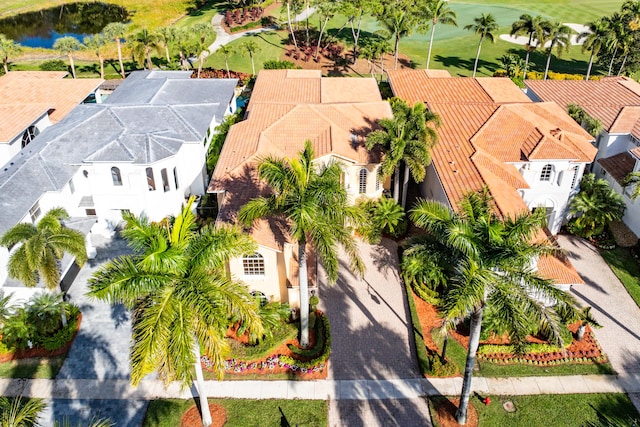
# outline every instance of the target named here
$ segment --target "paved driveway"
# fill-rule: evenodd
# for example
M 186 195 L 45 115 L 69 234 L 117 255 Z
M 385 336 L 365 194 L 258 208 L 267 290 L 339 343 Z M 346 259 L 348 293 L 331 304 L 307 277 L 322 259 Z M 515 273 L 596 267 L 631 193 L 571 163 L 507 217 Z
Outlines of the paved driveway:
M 349 270 L 348 264 L 341 263 L 339 281 L 332 287 L 327 284 L 325 276 L 321 269 L 319 295 L 322 307 L 329 317 L 332 330 L 332 351 L 329 368 L 329 379 L 342 380 L 366 379 L 370 380 L 419 378 L 409 311 L 406 300 L 406 293 L 398 275 L 397 247 L 395 242 L 386 239 L 379 245 L 360 244 L 360 254 L 367 268 L 364 279 L 358 279 Z M 426 399 L 387 399 L 364 401 L 348 400 L 330 401 L 329 426 L 390 426 L 431 425 Z M 347 259 L 342 252 L 341 259 Z

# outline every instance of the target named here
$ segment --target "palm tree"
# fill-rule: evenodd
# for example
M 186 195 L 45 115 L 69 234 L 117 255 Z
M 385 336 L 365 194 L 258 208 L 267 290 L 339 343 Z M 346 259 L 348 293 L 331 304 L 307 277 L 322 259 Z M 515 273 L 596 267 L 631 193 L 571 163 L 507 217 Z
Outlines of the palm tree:
M 426 5 L 426 9 L 424 12 L 425 18 L 431 20 L 431 33 L 429 43 L 428 57 L 426 64 L 426 68 L 428 71 L 432 49 L 432 45 L 434 37 L 436 25 L 439 23 L 446 25 L 452 25 L 457 26 L 457 20 L 456 22 L 457 15 L 448 5 L 448 0 L 430 0 Z
M 72 73 L 72 76 L 75 80 L 76 75 L 73 57 L 73 52 L 82 49 L 82 44 L 75 38 L 70 36 L 66 36 L 56 40 L 53 46 L 53 49 L 58 50 L 67 56 L 69 60 Z
M 569 51 L 571 44 L 570 38 L 573 31 L 571 28 L 559 22 L 549 23 L 547 34 L 546 32 L 544 42 L 551 42 L 548 48 L 548 53 L 544 76 L 544 80 L 547 79 L 550 62 L 554 47 L 556 48 L 556 55 L 560 58 L 562 53 Z
M 578 229 L 583 233 L 586 238 L 601 233 L 606 225 L 612 221 L 618 220 L 621 218 L 625 205 L 623 197 L 612 189 L 607 181 L 601 178 L 597 179 L 593 173 L 584 175 L 580 183 L 580 191 L 572 199 L 569 206 L 569 211 L 571 215 L 577 216 L 573 221 Z
M 50 209 L 40 220 L 36 226 L 30 223 L 20 223 L 5 232 L 0 239 L 0 245 L 9 248 L 15 245 L 20 245 L 10 256 L 7 268 L 9 276 L 20 281 L 30 288 L 37 285 L 40 279 L 49 290 L 55 290 L 59 288 L 60 278 L 59 262 L 65 253 L 72 255 L 79 266 L 83 266 L 87 259 L 85 240 L 84 236 L 78 231 L 66 227 L 62 221 L 69 218 L 68 213 L 61 207 Z M 66 326 L 66 317 L 63 309 L 61 313 L 63 326 Z
M 259 51 L 259 47 L 255 41 L 253 40 L 248 40 L 240 44 L 240 49 L 242 50 L 243 54 L 248 54 L 251 60 L 252 68 L 252 72 L 254 75 L 256 74 L 254 60 L 254 54 L 258 52 Z
M 483 311 L 490 308 L 500 325 L 506 325 L 511 343 L 519 347 L 524 344 L 526 336 L 534 331 L 542 331 L 553 343 L 562 344 L 562 314 L 575 313 L 575 304 L 571 296 L 554 286 L 550 281 L 542 279 L 531 266 L 533 260 L 539 256 L 555 252 L 555 247 L 544 243 L 531 243 L 545 222 L 544 210 L 531 214 L 527 212 L 513 217 L 500 217 L 495 213 L 492 199 L 486 187 L 478 193 L 473 192 L 464 196 L 457 211 L 453 212 L 440 202 L 420 200 L 410 212 L 411 218 L 416 225 L 426 230 L 437 244 L 454 262 L 445 270 L 447 287 L 442 297 L 441 306 L 445 328 L 449 329 L 470 317 L 470 336 L 459 408 L 455 416 L 459 424 L 466 424 L 472 376 L 482 325 Z
M 480 35 L 480 39 L 475 60 L 473 73 L 472 77 L 475 77 L 477 69 L 479 57 L 483 40 L 486 38 L 492 43 L 496 42 L 493 32 L 499 28 L 497 23 L 493 15 L 489 13 L 487 14 L 482 13 L 480 17 L 474 18 L 474 24 L 465 25 L 464 29 L 472 31 L 475 33 Z
M 176 40 L 176 28 L 171 26 L 167 27 L 163 27 L 156 30 L 157 35 L 160 43 L 163 47 L 165 52 L 167 63 L 171 63 L 170 50 L 169 52 L 170 44 Z
M 608 26 L 605 20 L 601 19 L 587 24 L 588 30 L 578 34 L 577 41 L 585 40 L 582 47 L 582 52 L 590 51 L 591 52 L 586 78 L 588 81 L 591 71 L 594 57 L 598 55 L 603 46 L 605 45 L 609 32 Z
M 86 48 L 94 51 L 99 60 L 100 68 L 100 75 L 101 79 L 104 79 L 104 59 L 102 55 L 102 48 L 105 44 L 105 37 L 100 34 L 89 36 L 84 38 L 83 41 Z
M 402 37 L 408 36 L 417 24 L 418 15 L 415 10 L 415 3 L 407 1 L 402 1 L 401 4 L 394 2 L 384 2 L 376 15 L 377 20 L 388 32 L 394 40 L 394 69 L 397 68 L 399 49 L 399 43 Z
M 160 41 L 158 36 L 150 32 L 146 29 L 143 29 L 133 36 L 131 49 L 134 55 L 138 57 L 145 69 L 151 70 L 153 67 L 150 54 L 152 49 L 158 50 L 160 47 Z M 146 59 L 146 67 L 144 65 Z
M 526 35 L 529 37 L 526 47 L 526 52 L 525 63 L 523 73 L 523 80 L 526 80 L 530 54 L 533 51 L 540 45 L 550 25 L 550 23 L 540 16 L 533 17 L 528 14 L 522 14 L 519 19 L 512 24 L 512 28 L 510 34 L 511 36 Z
M 233 316 L 243 323 L 259 338 L 263 332 L 256 303 L 244 285 L 227 277 L 224 264 L 231 258 L 255 251 L 255 243 L 237 228 L 205 226 L 198 230 L 195 216 L 191 210 L 194 200 L 193 196 L 177 217 L 154 224 L 143 216 L 138 218 L 131 214 L 123 214 L 125 225 L 122 234 L 136 253 L 115 259 L 102 266 L 89 280 L 89 296 L 112 303 L 121 303 L 133 310 L 132 329 L 132 342 L 130 352 L 131 382 L 136 387 L 143 377 L 157 369 L 160 377 L 168 384 L 174 380 L 180 380 L 185 387 L 196 380 L 204 426 L 211 425 L 200 360 L 200 347 L 210 359 L 219 377 L 223 374 L 223 361 L 229 347 L 224 338 Z
M 42 399 L 31 399 L 20 397 L 8 398 L 10 397 L 0 396 L 0 427 L 30 427 L 38 425 L 38 420 L 40 412 L 45 409 L 46 405 Z
M 357 223 L 357 211 L 348 206 L 346 191 L 341 183 L 342 170 L 338 162 L 319 167 L 313 163 L 314 153 L 310 142 L 306 140 L 304 149 L 296 159 L 281 159 L 270 157 L 261 160 L 258 166 L 259 177 L 273 189 L 272 195 L 259 197 L 250 201 L 242 207 L 238 215 L 239 222 L 249 225 L 261 217 L 280 216 L 289 222 L 289 235 L 298 243 L 298 251 L 301 333 L 300 343 L 303 348 L 309 346 L 309 307 L 307 257 L 307 244 L 313 246 L 325 268 L 330 285 L 336 283 L 338 276 L 338 263 L 337 251 L 338 245 L 343 247 L 350 261 L 351 271 L 364 274 L 364 266 L 358 254 L 358 249 L 352 234 L 353 229 L 351 224 Z
M 350 24 L 351 32 L 354 40 L 353 55 L 353 62 L 355 63 L 357 59 L 359 42 L 361 30 L 362 19 L 367 10 L 371 8 L 372 5 L 366 0 L 344 0 L 338 3 L 341 14 L 347 17 L 347 21 L 345 24 Z M 358 24 L 355 24 L 356 20 Z
M 391 104 L 394 117 L 389 119 L 382 119 L 377 122 L 381 128 L 370 133 L 367 138 L 366 145 L 369 150 L 378 145 L 382 148 L 385 154 L 381 164 L 382 177 L 388 177 L 394 174 L 394 198 L 398 203 L 399 197 L 400 166 L 403 162 L 405 167 L 401 205 L 405 208 L 409 175 L 410 172 L 416 182 L 420 182 L 424 179 L 426 172 L 426 166 L 431 163 L 431 151 L 438 139 L 434 126 L 438 126 L 440 122 L 439 117 L 426 109 L 424 103 L 418 102 L 412 108 L 399 98 L 392 98 Z
M 629 24 L 629 28 L 633 31 L 637 31 L 640 27 L 640 0 L 626 0 L 623 4 L 621 8 L 622 13 L 630 18 Z
M 121 44 L 121 40 L 124 36 L 126 31 L 127 26 L 125 24 L 118 22 L 114 22 L 106 25 L 102 32 L 107 39 L 115 40 L 116 41 L 120 71 L 122 78 L 125 78 L 125 73 L 122 56 Z
M 5 74 L 9 73 L 8 66 L 8 62 L 10 57 L 17 55 L 22 52 L 22 46 L 14 41 L 7 38 L 4 34 L 0 34 L 0 54 L 2 57 L 3 65 Z
M 318 37 L 318 40 L 314 57 L 317 59 L 319 54 L 321 42 L 327 25 L 330 19 L 331 19 L 338 13 L 340 4 L 331 0 L 323 0 L 316 4 L 316 10 L 320 17 L 323 17 L 324 19 L 320 28 L 320 33 Z
M 227 77 L 231 79 L 230 74 L 228 62 L 228 57 L 236 52 L 235 51 L 230 45 L 223 45 L 218 48 L 218 52 L 219 52 L 224 55 L 226 69 L 227 71 Z
M 630 198 L 635 201 L 640 195 L 640 171 L 635 171 L 637 172 L 632 172 L 627 175 L 624 179 L 622 183 L 624 187 L 631 186 L 632 184 L 633 188 Z
M 286 7 L 287 21 L 289 32 L 293 42 L 296 52 L 298 51 L 298 47 L 297 42 L 293 28 L 292 23 L 291 17 L 292 7 L 293 2 L 293 7 L 297 10 L 300 6 L 300 2 L 293 0 L 285 0 L 282 7 Z

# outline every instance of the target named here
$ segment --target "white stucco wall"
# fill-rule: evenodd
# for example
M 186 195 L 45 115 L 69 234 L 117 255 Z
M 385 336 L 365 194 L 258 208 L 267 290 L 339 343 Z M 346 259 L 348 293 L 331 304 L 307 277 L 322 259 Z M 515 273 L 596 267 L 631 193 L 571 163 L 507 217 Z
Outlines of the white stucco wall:
M 598 152 L 596 158 L 597 159 L 610 157 L 636 147 L 629 134 L 610 134 L 605 131 L 603 131 L 599 137 L 598 142 Z
M 44 112 L 38 119 L 26 128 L 21 131 L 17 136 L 10 141 L 0 141 L 0 165 L 3 165 L 10 161 L 15 155 L 19 153 L 22 148 L 22 137 L 26 129 L 31 126 L 35 126 L 39 132 L 41 132 L 52 124 L 49 119 L 48 113 Z
M 437 201 L 451 208 L 450 204 L 433 163 L 426 167 L 427 169 L 425 179 L 420 185 L 420 191 L 423 198 Z
M 282 251 L 278 251 L 263 246 L 259 246 L 257 252 L 263 257 L 265 270 L 265 275 L 244 275 L 243 258 L 238 257 L 230 260 L 228 264 L 230 276 L 245 283 L 250 291 L 257 291 L 262 292 L 269 300 L 287 302 L 288 296 L 286 289 L 286 278 L 284 257 Z

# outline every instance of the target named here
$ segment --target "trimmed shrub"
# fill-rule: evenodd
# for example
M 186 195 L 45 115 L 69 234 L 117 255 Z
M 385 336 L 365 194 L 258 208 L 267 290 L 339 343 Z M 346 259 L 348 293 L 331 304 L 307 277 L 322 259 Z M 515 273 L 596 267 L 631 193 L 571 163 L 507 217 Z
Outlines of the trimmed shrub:
M 302 69 L 302 67 L 298 66 L 293 62 L 286 60 L 268 60 L 263 63 L 263 68 L 266 69 Z
M 68 71 L 68 67 L 66 63 L 64 61 L 60 60 L 47 60 L 49 61 L 45 61 L 39 65 L 39 69 L 42 71 Z

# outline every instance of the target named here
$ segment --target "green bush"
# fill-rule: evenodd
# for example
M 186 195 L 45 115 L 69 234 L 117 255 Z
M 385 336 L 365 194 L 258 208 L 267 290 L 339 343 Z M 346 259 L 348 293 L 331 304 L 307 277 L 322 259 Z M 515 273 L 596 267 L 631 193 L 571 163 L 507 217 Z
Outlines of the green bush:
M 357 231 L 368 241 L 372 243 L 378 243 L 384 234 L 397 238 L 405 234 L 408 226 L 404 210 L 393 198 L 383 197 L 374 201 L 369 199 L 359 201 L 358 206 L 365 218 L 364 223 L 358 226 Z
M 39 65 L 39 69 L 42 71 L 68 71 L 68 67 L 66 63 L 64 61 L 60 60 L 47 60 L 49 61 L 45 61 Z
M 457 372 L 457 368 L 455 363 L 447 363 L 443 364 L 439 355 L 434 353 L 427 355 L 429 366 L 426 373 L 428 376 L 437 377 L 447 377 L 454 376 Z
M 302 67 L 298 66 L 294 63 L 290 61 L 286 60 L 268 60 L 263 63 L 263 68 L 266 69 L 302 69 Z
M 318 312 L 318 321 L 317 332 L 324 331 L 324 333 L 317 335 L 317 343 L 315 348 L 320 348 L 321 352 L 313 359 L 306 361 L 302 361 L 294 359 L 291 357 L 283 355 L 279 357 L 280 362 L 306 369 L 312 369 L 326 363 L 330 355 L 331 347 L 331 333 L 329 320 L 324 313 Z M 321 340 L 325 341 L 321 347 L 320 346 Z M 298 351 L 304 352 L 309 350 L 302 350 L 298 349 Z

